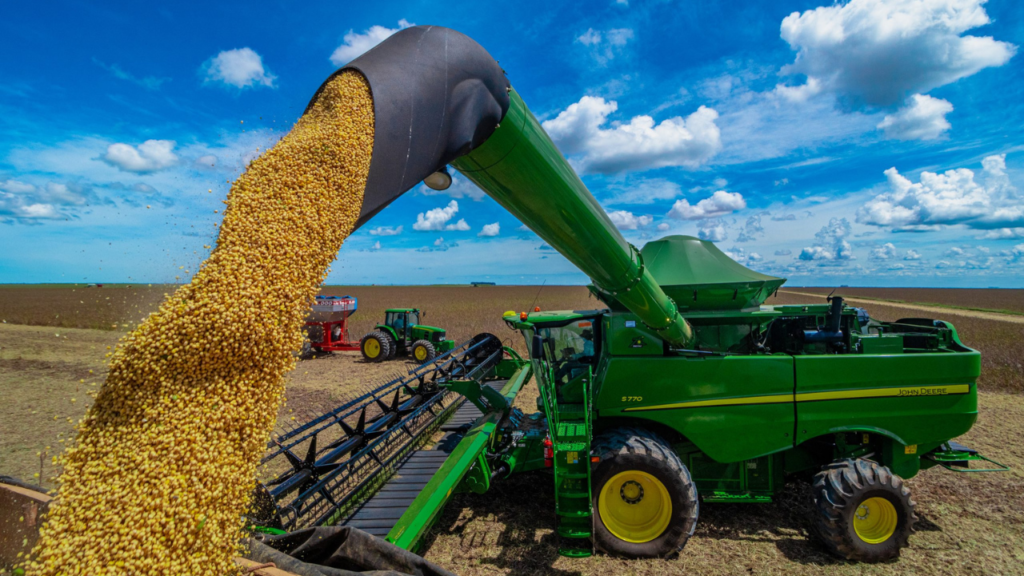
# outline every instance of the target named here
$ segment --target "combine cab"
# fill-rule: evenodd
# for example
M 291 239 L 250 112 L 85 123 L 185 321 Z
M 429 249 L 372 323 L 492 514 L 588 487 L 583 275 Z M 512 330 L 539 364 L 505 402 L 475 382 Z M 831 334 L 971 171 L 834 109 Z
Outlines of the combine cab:
M 385 323 L 377 325 L 373 331 L 364 336 L 359 346 L 365 359 L 371 362 L 379 362 L 401 356 L 411 356 L 419 365 L 432 360 L 437 356 L 452 350 L 455 341 L 446 339 L 446 331 L 440 328 L 418 324 L 421 310 L 413 308 L 386 309 Z

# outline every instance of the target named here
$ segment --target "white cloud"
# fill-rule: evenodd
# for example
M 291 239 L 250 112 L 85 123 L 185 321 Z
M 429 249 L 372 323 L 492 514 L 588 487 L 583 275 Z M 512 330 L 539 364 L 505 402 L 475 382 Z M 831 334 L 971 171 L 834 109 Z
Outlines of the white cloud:
M 875 260 L 891 260 L 897 258 L 897 250 L 894 244 L 890 243 L 886 243 L 871 250 L 870 257 Z
M 368 231 L 370 235 L 379 236 L 393 236 L 401 234 L 404 226 L 400 225 L 396 227 L 386 226 L 379 226 Z
M 381 244 L 379 240 L 372 245 L 371 250 L 372 250 L 376 251 L 381 249 Z
M 603 128 L 609 115 L 618 108 L 616 101 L 607 101 L 599 97 L 585 96 L 552 119 L 543 122 L 543 127 L 565 154 L 579 156 L 576 162 L 582 172 L 607 173 L 675 166 L 695 168 L 706 162 L 721 149 L 720 131 L 714 122 L 719 116 L 715 110 L 702 106 L 686 118 L 673 117 L 656 124 L 652 116 L 642 115 L 633 117 L 628 123 L 612 123 L 611 127 Z
M 1002 228 L 988 231 L 979 238 L 981 239 L 1009 239 L 1024 238 L 1024 227 L 1015 227 L 1011 228 Z
M 481 230 L 478 234 L 478 236 L 483 237 L 494 237 L 499 235 L 500 231 L 500 223 L 496 222 L 495 223 L 489 224 L 484 225 Z
M 416 222 L 413 226 L 413 230 L 420 231 L 453 230 L 468 230 L 469 228 L 463 219 L 454 224 L 447 224 L 459 210 L 457 201 L 453 200 L 445 207 L 441 208 L 436 208 L 429 210 L 425 213 L 418 213 Z
M 852 247 L 846 239 L 851 233 L 852 228 L 846 218 L 831 218 L 828 224 L 820 229 L 815 236 L 814 246 L 803 248 L 799 256 L 799 260 L 812 261 L 843 261 L 855 259 L 852 253 Z
M 170 140 L 148 140 L 136 147 L 122 143 L 116 143 L 108 146 L 107 152 L 100 158 L 105 162 L 123 171 L 138 173 L 151 172 L 168 168 L 174 165 L 179 161 L 173 150 L 176 143 Z
M 693 206 L 685 199 L 677 200 L 668 214 L 669 217 L 686 220 L 695 220 L 718 217 L 746 208 L 746 202 L 741 194 L 718 190 L 711 197 L 701 200 Z
M 1012 262 L 1019 262 L 1024 261 L 1024 244 L 1017 244 L 1012 248 L 1001 252 L 1001 255 L 1006 256 Z
M 764 233 L 764 229 L 762 223 L 762 215 L 761 213 L 749 216 L 744 226 L 736 240 L 738 242 L 748 242 L 758 240 Z
M 775 257 L 776 256 L 788 256 L 792 255 L 792 251 L 788 249 L 779 249 L 774 252 Z
M 909 249 L 905 254 L 903 259 L 909 261 L 913 261 L 922 259 L 921 254 L 915 250 Z
M 393 29 L 378 25 L 373 26 L 361 33 L 356 33 L 351 29 L 344 35 L 342 44 L 337 47 L 330 56 L 331 63 L 336 66 L 342 66 L 369 50 L 398 31 L 415 25 L 402 18 L 398 23 L 398 28 Z
M 11 179 L 0 183 L 0 190 L 17 194 L 25 194 L 33 192 L 36 190 L 36 186 L 26 183 Z
M 820 81 L 813 77 L 808 77 L 805 83 L 797 86 L 777 85 L 773 91 L 774 95 L 793 103 L 803 103 L 820 93 L 822 89 Z
M 612 211 L 608 213 L 610 219 L 615 226 L 622 230 L 636 230 L 645 227 L 653 222 L 653 217 L 647 215 L 637 216 L 631 212 L 622 210 Z
M 200 157 L 196 159 L 195 163 L 198 167 L 207 168 L 215 168 L 217 163 L 217 156 L 210 154 L 200 156 Z
M 984 183 L 975 182 L 975 172 L 965 168 L 949 170 L 942 174 L 922 172 L 919 183 L 914 183 L 893 168 L 886 170 L 890 192 L 875 196 L 857 211 L 857 221 L 865 224 L 911 230 L 959 224 L 981 229 L 1012 228 L 1024 226 L 1024 203 L 1018 191 L 1010 184 L 1005 172 L 1005 155 L 988 156 L 983 162 L 985 177 Z
M 241 89 L 260 86 L 274 87 L 275 76 L 265 69 L 261 56 L 250 48 L 244 48 L 222 51 L 203 65 L 206 82 L 220 82 Z
M 966 255 L 967 251 L 963 248 L 954 246 L 950 248 L 945 251 L 944 256 L 949 257 L 962 257 Z
M 425 196 L 445 195 L 457 199 L 469 198 L 475 201 L 480 201 L 486 196 L 485 192 L 470 180 L 453 176 L 451 185 L 445 190 L 434 190 L 425 185 L 420 186 L 418 193 Z
M 728 238 L 726 229 L 724 225 L 721 221 L 708 219 L 709 220 L 703 220 L 698 223 L 698 237 L 702 240 L 707 240 L 713 242 L 720 242 L 724 241 Z
M 883 131 L 885 138 L 901 140 L 930 140 L 940 138 L 951 126 L 944 116 L 954 110 L 953 105 L 949 101 L 915 93 L 909 100 L 907 105 L 900 109 L 894 115 L 886 115 L 881 123 L 877 127 Z
M 603 66 L 616 57 L 621 54 L 628 42 L 634 38 L 634 31 L 629 28 L 618 28 L 601 31 L 588 28 L 588 30 L 577 37 L 576 41 L 589 49 L 591 55 L 598 64 Z
M 728 250 L 724 250 L 725 254 L 737 262 L 749 266 L 761 262 L 763 259 L 759 253 L 753 252 L 748 253 L 741 247 L 734 247 Z
M 458 242 L 446 242 L 442 236 L 434 240 L 433 247 L 422 247 L 416 250 L 422 252 L 442 252 L 459 246 Z
M 897 104 L 910 94 L 923 93 L 971 75 L 987 67 L 1003 65 L 1015 54 L 1016 46 L 989 37 L 963 36 L 966 31 L 989 24 L 990 20 L 982 6 L 986 0 L 853 0 L 788 15 L 781 24 L 781 36 L 797 53 L 795 61 L 782 69 L 783 74 L 804 75 L 820 83 L 821 88 L 847 97 L 857 104 L 884 106 Z
M 676 183 L 662 178 L 643 179 L 623 186 L 608 186 L 607 189 L 613 192 L 613 196 L 601 203 L 608 205 L 627 204 L 652 204 L 656 202 L 674 199 L 682 193 L 681 187 Z
M 657 230 L 661 232 L 667 231 L 672 227 L 667 223 L 661 223 L 657 226 Z
M 61 211 L 61 207 L 71 207 L 82 206 L 97 199 L 90 189 L 76 184 L 66 184 L 49 182 L 42 186 L 38 186 L 16 180 L 10 179 L 0 183 L 0 222 L 19 221 L 30 221 L 64 218 L 65 214 Z

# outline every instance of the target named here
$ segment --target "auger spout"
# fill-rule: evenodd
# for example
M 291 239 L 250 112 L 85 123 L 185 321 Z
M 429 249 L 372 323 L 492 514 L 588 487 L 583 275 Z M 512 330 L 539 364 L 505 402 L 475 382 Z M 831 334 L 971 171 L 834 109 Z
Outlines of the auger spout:
M 688 349 L 694 341 L 693 330 L 644 265 L 640 251 L 626 241 L 512 87 L 497 62 L 479 44 L 461 33 L 443 27 L 417 26 L 399 32 L 344 67 L 360 71 L 369 81 L 374 100 L 375 140 L 366 190 L 357 228 L 399 196 L 450 163 L 590 277 L 599 291 L 612 295 L 670 344 Z

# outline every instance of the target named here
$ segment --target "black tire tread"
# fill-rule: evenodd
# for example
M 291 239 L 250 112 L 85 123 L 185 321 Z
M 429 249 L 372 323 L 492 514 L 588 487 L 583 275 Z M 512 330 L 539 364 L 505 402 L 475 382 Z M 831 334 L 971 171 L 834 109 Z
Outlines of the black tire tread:
M 872 461 L 861 459 L 844 459 L 830 464 L 814 477 L 812 487 L 817 515 L 815 525 L 819 536 L 829 550 L 842 558 L 864 562 L 878 562 L 898 557 L 901 549 L 907 545 L 915 523 L 918 519 L 914 511 L 916 505 L 902 479 L 886 467 Z M 905 526 L 898 526 L 894 535 L 896 545 L 868 552 L 851 537 L 847 527 L 848 515 L 865 492 L 883 490 L 895 496 L 902 504 L 906 513 Z
M 413 359 L 413 360 L 418 362 L 415 357 L 415 351 L 418 346 L 423 345 L 427 351 L 427 358 L 422 362 L 426 363 L 432 360 L 436 357 L 436 350 L 430 341 L 422 339 L 414 342 L 410 349 L 410 355 Z
M 360 349 L 365 361 L 378 363 L 390 358 L 392 353 L 391 339 L 388 335 L 376 329 L 365 335 L 360 342 Z M 376 358 L 369 358 L 364 351 L 364 343 L 371 338 L 376 339 L 381 347 L 381 354 Z
M 683 498 L 687 509 L 693 512 L 687 516 L 685 524 L 679 532 L 677 540 L 662 556 L 666 558 L 674 556 L 682 550 L 695 530 L 699 515 L 699 499 L 696 487 L 687 468 L 676 453 L 672 450 L 668 442 L 659 435 L 649 430 L 638 427 L 622 427 L 605 431 L 594 438 L 591 447 L 591 454 L 599 457 L 602 462 L 618 455 L 641 455 L 662 462 L 683 480 L 686 490 Z M 597 504 L 596 499 L 600 489 L 595 485 L 595 521 L 597 513 Z M 601 547 L 599 539 L 595 537 L 595 544 Z

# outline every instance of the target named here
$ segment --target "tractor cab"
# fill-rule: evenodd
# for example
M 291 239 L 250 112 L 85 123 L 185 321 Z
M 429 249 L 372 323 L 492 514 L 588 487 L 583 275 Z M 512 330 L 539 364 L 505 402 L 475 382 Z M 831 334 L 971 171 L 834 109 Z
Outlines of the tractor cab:
M 454 347 L 454 342 L 446 338 L 446 329 L 418 324 L 421 317 L 427 314 L 416 308 L 394 308 L 385 310 L 385 320 L 383 324 L 377 324 L 374 330 L 362 339 L 360 347 L 366 361 L 377 362 L 394 358 L 399 355 L 410 356 L 419 364 L 433 360 L 436 356 L 447 352 Z
M 399 340 L 411 340 L 412 327 L 418 325 L 420 312 L 418 309 L 388 309 L 386 313 L 385 321 L 383 326 L 391 328 L 395 336 Z

